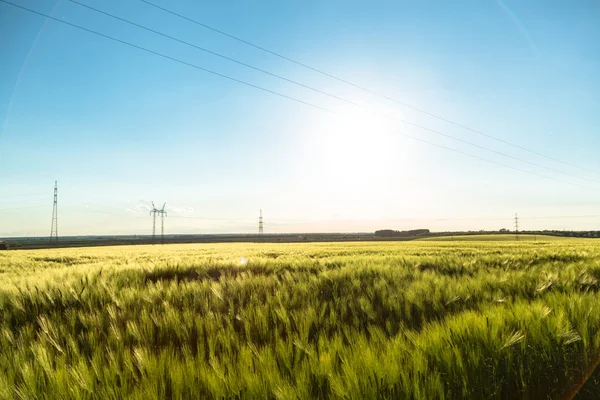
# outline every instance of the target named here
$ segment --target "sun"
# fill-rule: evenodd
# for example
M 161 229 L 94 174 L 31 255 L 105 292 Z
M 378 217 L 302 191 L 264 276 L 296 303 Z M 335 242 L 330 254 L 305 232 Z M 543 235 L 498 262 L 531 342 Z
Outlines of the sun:
M 380 164 L 389 153 L 388 142 L 393 129 L 393 124 L 387 118 L 364 112 L 356 112 L 351 114 L 347 113 L 336 117 L 326 128 L 322 138 L 322 149 L 327 157 L 331 167 L 340 166 L 355 172 L 370 170 L 367 166 Z
M 421 171 L 417 166 L 421 151 L 394 130 L 401 127 L 396 118 L 382 109 L 375 113 L 359 109 L 328 116 L 324 116 L 301 122 L 305 128 L 302 147 L 298 148 L 294 178 L 289 181 L 296 195 L 292 201 L 300 207 L 304 207 L 325 218 L 329 215 L 339 215 L 343 218 L 383 217 L 396 211 L 400 204 L 406 203 L 408 186 L 413 185 Z
M 313 150 L 314 173 L 311 179 L 320 194 L 344 203 L 371 204 L 373 192 L 387 191 L 393 182 L 391 176 L 398 173 L 398 166 L 406 161 L 406 157 L 399 157 L 404 151 L 398 144 L 398 137 L 393 133 L 394 125 L 393 120 L 382 115 L 362 111 L 337 115 L 319 127 Z

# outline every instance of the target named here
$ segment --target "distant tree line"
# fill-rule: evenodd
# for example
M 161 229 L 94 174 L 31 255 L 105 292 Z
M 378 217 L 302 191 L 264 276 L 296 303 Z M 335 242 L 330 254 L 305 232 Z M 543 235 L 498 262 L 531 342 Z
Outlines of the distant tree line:
M 538 235 L 542 235 L 566 237 L 596 238 L 600 238 L 600 231 L 572 231 L 550 230 L 542 230 L 532 231 L 519 231 L 518 234 Z M 471 231 L 437 232 L 430 234 L 433 236 L 441 236 L 464 235 L 475 235 L 506 234 L 515 234 L 517 232 L 506 229 L 501 229 L 499 230 L 489 230 Z
M 375 236 L 380 237 L 411 237 L 427 235 L 430 233 L 430 229 L 419 229 L 404 231 L 400 231 L 388 229 L 379 230 L 375 231 Z
M 600 231 L 567 231 L 547 230 L 542 231 L 528 231 L 523 233 L 534 234 L 538 234 L 558 236 L 571 237 L 585 237 L 600 238 Z

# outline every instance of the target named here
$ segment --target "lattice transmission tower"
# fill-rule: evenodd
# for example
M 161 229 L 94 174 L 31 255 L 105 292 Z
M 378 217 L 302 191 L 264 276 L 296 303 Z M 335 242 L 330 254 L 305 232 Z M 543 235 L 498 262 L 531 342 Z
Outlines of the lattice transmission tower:
M 518 216 L 519 215 L 515 214 L 515 220 L 514 218 L 515 224 L 515 226 L 516 240 L 519 241 L 519 221 Z
M 57 181 L 55 181 L 54 190 L 53 210 L 52 215 L 51 229 L 50 240 L 51 245 L 52 243 L 57 244 L 58 242 L 57 216 Z
M 259 228 L 258 232 L 259 236 L 263 236 L 264 226 L 263 218 L 262 209 L 260 210 L 259 221 Z
M 152 243 L 154 244 L 155 243 L 156 231 L 156 218 L 157 214 L 160 214 L 161 218 L 161 243 L 164 244 L 164 219 L 167 215 L 167 212 L 165 211 L 166 201 L 163 205 L 161 209 L 156 208 L 153 201 L 152 202 L 152 209 L 150 210 L 150 214 L 153 218 L 152 239 Z

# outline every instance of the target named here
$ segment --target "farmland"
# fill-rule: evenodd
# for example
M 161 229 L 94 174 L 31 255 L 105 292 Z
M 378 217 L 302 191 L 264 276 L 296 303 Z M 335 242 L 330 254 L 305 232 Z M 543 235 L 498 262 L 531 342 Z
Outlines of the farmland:
M 384 398 L 415 399 L 456 398 L 523 399 L 558 398 L 600 398 L 599 374 L 592 372 L 600 356 L 600 241 L 576 239 L 558 240 L 539 237 L 534 241 L 437 241 L 288 244 L 255 243 L 140 246 L 14 251 L 0 252 L 0 398 L 146 399 L 153 398 Z

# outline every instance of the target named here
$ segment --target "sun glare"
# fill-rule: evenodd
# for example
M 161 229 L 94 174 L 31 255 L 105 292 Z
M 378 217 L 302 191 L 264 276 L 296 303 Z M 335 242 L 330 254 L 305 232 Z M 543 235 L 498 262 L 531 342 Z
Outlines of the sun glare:
M 327 195 L 331 200 L 336 199 L 346 204 L 352 203 L 359 204 L 370 204 L 374 192 L 389 191 L 393 181 L 393 177 L 402 172 L 402 164 L 408 162 L 405 149 L 400 146 L 398 136 L 393 133 L 394 126 L 393 119 L 387 118 L 380 113 L 354 112 L 337 116 L 321 126 L 318 130 L 317 148 L 314 150 L 315 160 L 319 173 L 312 178 L 317 187 L 319 193 Z
M 376 165 L 382 162 L 389 150 L 386 145 L 392 132 L 393 125 L 385 118 L 363 112 L 362 113 L 346 114 L 335 118 L 327 128 L 322 140 L 322 146 L 332 166 L 343 166 L 344 168 L 355 169 L 359 166 Z

